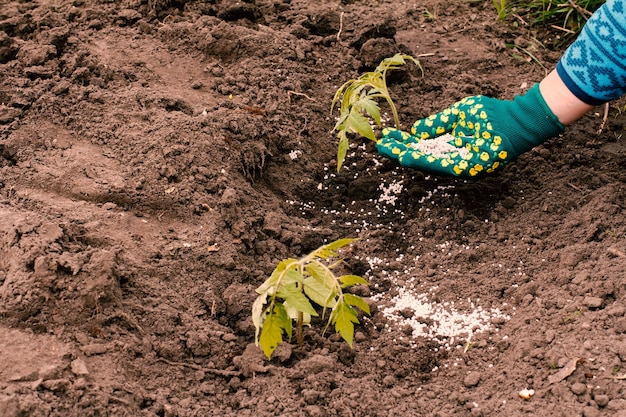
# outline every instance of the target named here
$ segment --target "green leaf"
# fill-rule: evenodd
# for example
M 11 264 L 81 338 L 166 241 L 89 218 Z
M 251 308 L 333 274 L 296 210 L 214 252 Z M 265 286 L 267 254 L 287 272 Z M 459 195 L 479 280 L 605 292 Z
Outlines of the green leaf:
M 354 332 L 354 324 L 359 322 L 354 309 L 344 302 L 339 302 L 333 311 L 331 318 L 331 323 L 335 325 L 335 329 L 348 344 L 352 348 Z
M 338 147 L 337 160 L 337 171 L 339 172 L 345 160 L 348 148 L 349 148 L 349 143 L 346 134 L 345 129 L 339 132 L 338 138 L 340 138 Z
M 381 124 L 380 109 L 376 101 L 369 97 L 362 97 L 356 105 L 359 111 L 365 112 L 371 116 L 379 127 Z
M 324 285 L 324 282 L 312 277 L 309 277 L 304 279 L 304 292 L 312 301 L 325 308 L 332 308 L 335 303 L 335 298 L 337 293 L 334 286 Z
M 342 283 L 341 288 L 346 288 L 350 286 L 363 284 L 368 285 L 369 285 L 368 281 L 367 281 L 363 278 L 359 276 L 353 275 L 343 275 L 345 276 L 341 276 L 337 279 Z
M 281 303 L 276 303 L 273 308 L 269 313 L 263 323 L 262 329 L 259 340 L 259 344 L 267 357 L 270 358 L 273 352 L 283 340 L 282 336 L 284 331 L 291 339 L 292 329 L 292 322 Z
M 286 303 L 288 303 L 290 307 L 302 312 L 307 313 L 313 316 L 317 316 L 317 313 L 306 297 L 300 289 L 296 287 L 295 282 L 294 284 L 284 285 L 279 288 L 276 295 L 284 299 Z
M 336 255 L 336 250 L 348 245 L 359 239 L 356 238 L 341 238 L 327 244 L 321 247 L 317 250 L 313 252 L 316 256 L 324 259 Z
M 290 340 L 292 336 L 292 320 L 288 315 L 282 303 L 276 303 L 274 309 L 282 324 L 283 329 L 286 333 Z
M 312 261 L 305 266 L 306 273 L 329 289 L 332 289 L 338 286 L 336 278 L 330 269 L 320 262 L 318 261 Z
M 404 55 L 399 53 L 391 57 L 387 58 L 383 60 L 383 65 L 389 67 L 396 66 L 400 66 L 404 64 L 405 62 Z
M 299 272 L 295 269 L 295 265 L 293 265 L 293 268 L 285 271 L 282 277 L 280 282 L 281 286 L 283 286 L 297 283 L 301 283 L 303 280 L 303 278 Z
M 285 302 L 284 305 L 286 311 L 289 317 L 293 320 L 297 320 L 299 312 L 296 308 L 292 307 L 288 302 Z M 308 325 L 310 325 L 311 319 L 311 314 L 303 313 L 302 312 L 303 318 L 303 324 Z M 318 316 L 318 314 L 315 315 Z
M 350 112 L 346 121 L 346 129 L 354 131 L 362 136 L 376 142 L 376 138 L 373 130 L 369 123 L 368 119 L 364 116 L 358 112 L 358 110 L 353 107 Z
M 296 266 L 298 261 L 295 259 L 290 258 L 282 261 L 278 263 L 278 264 L 268 279 L 260 286 L 256 290 L 257 294 L 273 293 L 276 287 L 278 286 L 284 275 L 286 270 L 292 270 L 292 268 Z M 274 290 L 271 289 L 274 287 Z
M 365 313 L 369 315 L 370 315 L 370 310 L 369 306 L 361 297 L 351 294 L 344 294 L 343 296 L 346 303 L 354 307 L 356 307 L 363 311 Z

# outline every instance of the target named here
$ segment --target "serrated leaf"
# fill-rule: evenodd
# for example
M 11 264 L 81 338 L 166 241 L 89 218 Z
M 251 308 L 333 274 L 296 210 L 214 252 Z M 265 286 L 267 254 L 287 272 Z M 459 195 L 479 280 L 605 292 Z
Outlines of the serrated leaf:
M 301 283 L 303 280 L 303 278 L 299 272 L 295 268 L 291 268 L 291 269 L 285 271 L 280 281 L 281 286 L 294 284 L 297 283 Z
M 306 264 L 305 269 L 306 273 L 329 289 L 329 290 L 334 288 L 338 285 L 335 277 L 330 270 L 321 263 L 316 261 Z
M 287 269 L 292 270 L 291 266 L 298 264 L 296 259 L 289 258 L 279 262 L 274 270 L 268 279 L 260 286 L 255 290 L 259 294 L 264 294 L 269 292 L 271 293 L 270 289 L 277 287 L 284 275 Z
M 360 135 L 373 141 L 377 141 L 373 130 L 369 123 L 368 119 L 364 116 L 358 112 L 358 110 L 353 107 L 350 112 L 345 122 L 346 129 L 352 130 Z
M 296 284 L 282 285 L 277 292 L 277 296 L 282 298 L 290 307 L 302 312 L 307 313 L 313 316 L 317 316 L 318 314 L 308 300 L 301 290 L 294 285 Z
M 372 117 L 378 126 L 381 126 L 381 122 L 380 109 L 376 101 L 369 97 L 362 97 L 356 105 L 358 109 L 362 112 L 366 112 L 371 117 Z
M 363 284 L 368 285 L 369 285 L 368 281 L 361 277 L 356 275 L 343 275 L 345 276 L 341 276 L 337 279 L 341 282 L 341 288 L 346 288 L 350 286 Z
M 290 339 L 291 338 L 292 330 L 292 322 L 281 303 L 276 303 L 267 316 L 263 324 L 259 340 L 259 344 L 267 357 L 270 358 L 273 352 L 283 340 L 283 332 L 286 332 Z
M 360 95 L 360 93 L 366 85 L 359 80 L 355 80 L 352 84 L 346 87 L 344 91 L 340 107 L 342 111 L 351 111 L 353 103 L 357 101 Z
M 307 297 L 309 297 L 312 301 L 325 308 L 332 308 L 335 303 L 335 298 L 337 294 L 335 288 L 331 286 L 324 285 L 324 283 L 312 277 L 309 277 L 304 279 L 304 291 Z
M 350 105 L 344 106 L 341 107 L 339 116 L 335 125 L 334 130 L 337 130 L 338 132 L 345 131 L 346 129 L 346 120 L 348 117 L 353 107 L 351 103 Z
M 335 325 L 335 329 L 348 344 L 352 348 L 354 332 L 354 324 L 359 322 L 354 309 L 344 302 L 339 302 L 333 310 L 331 317 L 331 323 Z
M 365 313 L 369 315 L 370 315 L 370 310 L 369 306 L 361 297 L 351 294 L 344 294 L 343 297 L 345 302 L 351 306 L 356 307 L 363 311 Z

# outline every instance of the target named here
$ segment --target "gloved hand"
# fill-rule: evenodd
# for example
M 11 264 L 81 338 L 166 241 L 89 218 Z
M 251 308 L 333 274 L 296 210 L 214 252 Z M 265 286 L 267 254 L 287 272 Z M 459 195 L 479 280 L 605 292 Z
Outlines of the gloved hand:
M 382 137 L 377 143 L 376 148 L 380 154 L 396 161 L 401 165 L 433 173 L 465 177 L 472 177 L 493 171 L 516 159 L 519 155 L 527 151 L 564 131 L 564 127 L 546 104 L 537 84 L 524 95 L 516 96 L 511 102 L 482 96 L 467 97 L 439 113 L 413 123 L 410 134 L 394 128 L 385 128 L 382 132 Z M 440 141 L 443 134 L 447 134 L 448 141 Z

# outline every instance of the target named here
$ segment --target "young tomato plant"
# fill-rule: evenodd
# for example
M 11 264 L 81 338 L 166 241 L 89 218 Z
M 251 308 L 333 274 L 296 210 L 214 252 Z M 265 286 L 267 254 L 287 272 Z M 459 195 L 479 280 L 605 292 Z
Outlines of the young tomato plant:
M 367 116 L 371 117 L 380 128 L 381 124 L 380 108 L 375 99 L 384 98 L 390 106 L 396 129 L 400 126 L 398 114 L 387 87 L 386 77 L 388 71 L 396 69 L 409 61 L 415 63 L 423 74 L 421 65 L 418 60 L 408 55 L 398 54 L 383 60 L 374 71 L 365 73 L 358 78 L 347 81 L 336 91 L 331 104 L 331 115 L 340 97 L 340 114 L 337 122 L 333 130 L 336 130 L 339 139 L 337 161 L 337 171 L 341 169 L 349 146 L 348 133 L 356 133 L 375 142 L 376 138 Z
M 330 311 L 325 330 L 332 324 L 335 329 L 348 344 L 352 347 L 354 332 L 354 325 L 359 323 L 355 307 L 370 315 L 369 305 L 360 297 L 343 291 L 347 288 L 359 284 L 367 284 L 367 280 L 355 275 L 336 276 L 332 270 L 342 262 L 338 259 L 329 264 L 338 255 L 337 250 L 353 242 L 356 239 L 339 239 L 317 249 L 300 259 L 285 259 L 280 262 L 270 276 L 256 291 L 259 295 L 253 304 L 252 311 L 252 319 L 256 329 L 255 340 L 269 359 L 285 335 L 291 340 L 294 319 L 297 327 L 298 344 L 302 347 L 303 339 L 302 326 L 310 324 L 311 317 L 319 315 L 312 302 L 323 308 L 322 319 L 328 309 Z

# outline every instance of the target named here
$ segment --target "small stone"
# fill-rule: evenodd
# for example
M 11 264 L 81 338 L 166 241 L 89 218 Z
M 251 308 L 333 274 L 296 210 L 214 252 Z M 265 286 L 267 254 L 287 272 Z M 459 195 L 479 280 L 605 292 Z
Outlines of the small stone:
M 89 374 L 89 372 L 85 363 L 82 359 L 78 358 L 71 362 L 71 372 L 78 376 L 85 376 Z
M 382 382 L 385 387 L 389 387 L 393 386 L 396 382 L 396 378 L 392 375 L 388 375 L 384 377 Z
M 603 299 L 599 297 L 587 296 L 585 296 L 582 302 L 583 305 L 590 309 L 597 309 L 601 308 L 603 303 Z
M 581 383 L 574 383 L 570 388 L 573 393 L 577 395 L 582 395 L 586 392 L 587 388 L 585 384 Z
M 233 333 L 226 333 L 221 336 L 221 337 L 223 341 L 228 342 L 233 342 L 238 340 L 237 336 Z
M 473 371 L 475 372 L 471 372 L 467 375 L 465 377 L 463 381 L 464 386 L 468 388 L 476 386 L 480 382 L 481 376 L 482 375 L 478 372 Z
M 594 398 L 594 400 L 599 407 L 603 407 L 607 406 L 610 400 L 610 398 L 608 395 L 602 394 L 600 395 L 596 395 Z
M 102 208 L 105 210 L 111 210 L 116 208 L 118 206 L 115 203 L 111 202 L 107 202 L 102 205 Z
M 366 340 L 366 337 L 364 333 L 360 331 L 356 331 L 354 335 L 354 341 L 358 343 L 360 343 Z

